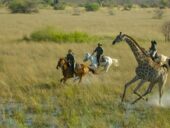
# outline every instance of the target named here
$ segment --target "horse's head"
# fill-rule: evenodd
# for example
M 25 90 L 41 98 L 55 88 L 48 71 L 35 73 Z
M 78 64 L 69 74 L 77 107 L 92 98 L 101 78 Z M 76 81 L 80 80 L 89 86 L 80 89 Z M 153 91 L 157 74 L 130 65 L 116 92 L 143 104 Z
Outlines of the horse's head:
M 168 65 L 170 68 L 170 58 L 167 59 Z
M 60 68 L 64 66 L 67 62 L 66 62 L 65 58 L 60 58 L 58 61 L 56 68 L 58 69 L 60 66 Z
M 83 61 L 84 61 L 84 62 L 89 60 L 91 55 L 89 54 L 91 53 L 85 53 Z
M 118 34 L 114 40 L 113 40 L 112 44 L 115 45 L 117 43 L 121 42 L 123 40 L 124 34 L 123 35 L 121 31 L 119 34 L 119 36 Z
M 162 54 L 158 54 L 157 57 L 156 59 L 155 57 L 155 62 L 160 63 L 162 65 L 166 63 L 167 63 L 169 58 L 166 56 Z
M 167 58 L 166 63 L 162 64 L 161 66 L 165 67 L 165 69 L 166 67 L 169 72 L 170 67 L 170 58 Z

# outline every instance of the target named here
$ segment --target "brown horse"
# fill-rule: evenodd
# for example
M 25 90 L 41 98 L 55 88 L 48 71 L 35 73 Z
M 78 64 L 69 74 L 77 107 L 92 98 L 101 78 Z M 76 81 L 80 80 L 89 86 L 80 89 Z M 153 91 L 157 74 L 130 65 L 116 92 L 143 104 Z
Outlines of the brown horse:
M 71 67 L 69 67 L 69 65 L 66 59 L 64 58 L 60 58 L 58 61 L 56 68 L 59 69 L 57 68 L 61 68 L 62 70 L 63 75 L 64 77 L 60 80 L 61 84 L 62 82 L 65 83 L 67 79 L 72 78 L 74 77 L 74 73 L 75 75 L 75 76 L 79 78 L 79 84 L 81 81 L 83 76 L 90 72 L 90 70 L 93 74 L 97 74 L 94 72 L 96 71 L 92 69 L 87 66 L 88 65 L 82 64 L 76 64 L 75 69 L 75 73 L 72 71 Z

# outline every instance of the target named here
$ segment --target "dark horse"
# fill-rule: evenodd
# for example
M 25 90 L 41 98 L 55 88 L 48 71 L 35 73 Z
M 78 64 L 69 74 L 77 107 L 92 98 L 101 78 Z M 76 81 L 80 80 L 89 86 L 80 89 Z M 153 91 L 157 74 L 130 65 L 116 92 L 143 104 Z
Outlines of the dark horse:
M 60 58 L 58 61 L 56 68 L 59 69 L 57 68 L 61 68 L 62 70 L 63 75 L 64 77 L 60 80 L 61 84 L 62 82 L 65 83 L 67 79 L 72 78 L 74 77 L 74 73 L 75 75 L 75 76 L 79 78 L 79 84 L 81 81 L 83 76 L 90 72 L 90 71 L 94 74 L 96 74 L 94 70 L 88 67 L 87 65 L 83 64 L 76 64 L 75 69 L 75 73 L 72 71 L 71 67 L 69 67 L 69 65 L 66 59 L 64 58 Z

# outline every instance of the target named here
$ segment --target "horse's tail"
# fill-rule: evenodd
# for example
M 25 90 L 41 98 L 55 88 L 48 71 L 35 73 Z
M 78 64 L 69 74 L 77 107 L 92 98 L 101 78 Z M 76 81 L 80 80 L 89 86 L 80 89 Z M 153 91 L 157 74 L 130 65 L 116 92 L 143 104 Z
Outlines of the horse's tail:
M 87 68 L 89 68 L 89 72 L 90 70 L 93 74 L 97 74 L 95 70 L 90 67 Z
M 113 61 L 114 66 L 118 67 L 119 66 L 119 62 L 118 59 L 112 58 L 112 63 Z

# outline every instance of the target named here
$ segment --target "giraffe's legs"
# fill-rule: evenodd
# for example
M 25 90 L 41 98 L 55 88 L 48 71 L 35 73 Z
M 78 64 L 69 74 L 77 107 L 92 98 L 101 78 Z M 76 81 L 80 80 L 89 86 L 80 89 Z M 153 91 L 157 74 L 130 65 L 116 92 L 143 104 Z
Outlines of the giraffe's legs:
M 151 82 L 149 85 L 148 89 L 142 94 L 144 95 L 142 95 L 138 98 L 131 103 L 133 104 L 137 102 L 137 101 L 141 99 L 152 91 L 153 86 L 154 88 L 155 82 Z
M 146 82 L 145 80 L 141 80 L 137 86 L 134 90 L 133 92 L 135 92 L 133 93 L 140 97 L 142 96 L 137 92 L 142 85 Z M 142 97 L 143 100 L 147 100 L 146 99 Z
M 159 82 L 158 87 L 159 85 L 159 103 L 161 106 L 161 100 L 163 93 L 163 89 L 165 84 L 167 80 L 167 75 L 166 75 L 163 80 L 164 81 Z
M 136 76 L 134 78 L 127 83 L 125 84 L 124 89 L 123 95 L 122 98 L 122 102 L 123 102 L 126 92 L 126 90 L 130 85 L 140 79 L 138 78 L 140 77 Z
M 159 103 L 161 106 L 161 100 L 163 93 L 162 85 L 163 86 L 160 82 L 159 87 Z

